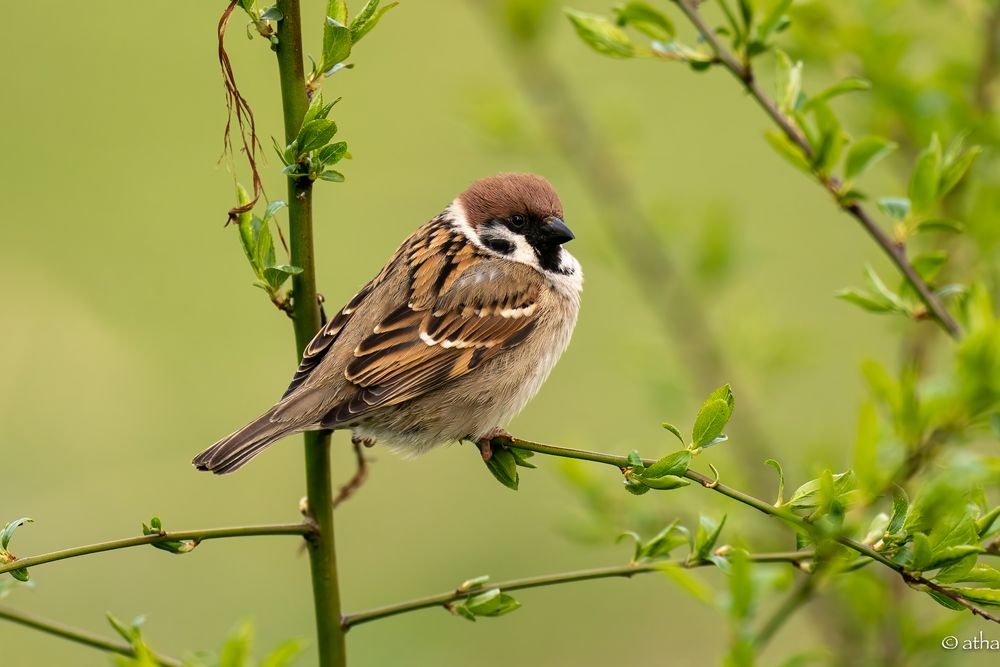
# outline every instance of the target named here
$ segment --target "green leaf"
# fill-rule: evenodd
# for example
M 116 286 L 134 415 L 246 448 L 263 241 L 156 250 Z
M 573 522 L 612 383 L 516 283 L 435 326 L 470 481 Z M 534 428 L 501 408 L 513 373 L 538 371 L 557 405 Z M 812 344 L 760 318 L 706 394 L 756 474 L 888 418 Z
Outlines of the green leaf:
M 753 22 L 754 9 L 753 4 L 753 0 L 738 0 L 741 16 L 744 26 L 748 31 Z
M 782 505 L 784 501 L 783 497 L 784 495 L 784 482 L 785 484 L 783 469 L 781 465 L 777 460 L 768 458 L 764 463 L 774 468 L 778 476 L 778 487 L 777 498 L 774 504 L 778 506 Z
M 324 104 L 323 96 L 321 91 L 316 91 L 311 100 L 303 119 L 300 129 L 299 134 L 301 134 L 301 127 L 314 120 L 327 118 L 330 111 L 339 99 L 329 104 Z
M 641 478 L 643 484 L 650 488 L 658 490 L 670 490 L 687 486 L 691 483 L 685 478 L 673 475 L 664 475 L 654 478 Z
M 909 216 L 911 209 L 911 199 L 903 197 L 882 197 L 876 201 L 877 206 L 883 213 L 896 220 L 904 220 Z
M 13 578 L 19 581 L 23 582 L 27 582 L 31 579 L 27 568 L 18 568 L 8 572 Z
M 887 288 L 887 287 L 875 271 L 870 265 L 866 265 L 865 273 L 866 281 L 873 292 L 899 310 L 905 310 L 899 296 Z
M 944 547 L 933 551 L 928 568 L 938 568 L 948 566 L 966 558 L 968 556 L 985 552 L 984 548 L 978 545 L 971 545 L 967 544 Z
M 322 147 L 316 152 L 316 159 L 328 166 L 335 164 L 341 160 L 347 153 L 347 143 L 343 141 L 339 141 Z
M 672 550 L 688 542 L 690 537 L 687 529 L 679 525 L 677 520 L 675 520 L 647 542 L 636 547 L 636 561 L 641 557 L 655 560 L 669 557 Z
M 491 474 L 503 485 L 513 490 L 517 491 L 519 482 L 516 460 L 513 454 L 506 448 L 493 448 L 491 458 L 485 463 Z
M 924 533 L 918 533 L 913 536 L 911 561 L 909 565 L 910 569 L 917 571 L 922 571 L 926 569 L 930 566 L 932 557 L 932 551 L 929 538 Z
M 199 545 L 201 539 L 192 539 L 188 540 L 172 540 L 154 543 L 149 546 L 175 554 L 184 554 L 190 552 Z M 151 518 L 149 525 L 142 523 L 142 530 L 144 536 L 165 534 L 161 519 L 157 516 Z
M 814 99 L 809 101 L 809 108 L 813 111 L 820 135 L 818 143 L 813 143 L 814 152 L 813 163 L 822 173 L 829 173 L 838 162 L 842 153 L 846 140 L 839 121 L 828 105 L 823 101 Z
M 757 31 L 758 39 L 762 42 L 766 42 L 769 36 L 787 19 L 786 15 L 794 0 L 778 0 L 775 4 L 759 23 Z
M 379 9 L 380 0 L 370 0 L 365 6 L 351 22 L 349 27 L 351 42 L 356 44 L 375 27 L 385 13 L 399 4 L 398 2 L 391 2 Z
M 913 267 L 924 281 L 928 282 L 932 282 L 948 260 L 946 251 L 935 251 L 917 255 L 910 260 Z
M 1000 590 L 989 588 L 948 588 L 953 592 L 957 593 L 967 600 L 971 602 L 985 606 L 994 607 L 1000 607 Z
M 326 170 L 319 175 L 319 178 L 325 181 L 334 182 L 344 182 L 345 178 L 344 174 L 338 171 L 334 170 Z
M 693 426 L 691 443 L 693 447 L 699 447 L 706 446 L 721 435 L 723 429 L 731 418 L 734 404 L 734 398 L 729 384 L 719 388 L 709 396 L 700 409 Z
M 942 218 L 931 218 L 920 221 L 914 228 L 917 233 L 931 232 L 960 233 L 964 231 L 965 225 L 959 221 Z
M 702 515 L 699 521 L 699 526 L 695 537 L 691 555 L 692 559 L 696 561 L 705 560 L 712 550 L 717 540 L 726 521 L 726 515 L 717 523 L 709 517 Z
M 220 651 L 219 662 L 219 667 L 244 667 L 250 658 L 253 639 L 253 627 L 251 623 L 245 621 L 233 632 L 227 638 Z
M 478 616 L 497 617 L 512 612 L 521 606 L 517 600 L 508 594 L 502 592 L 497 587 L 482 593 L 470 597 L 460 606 L 472 614 L 471 620 Z
M 820 477 L 807 482 L 794 491 L 790 499 L 784 505 L 794 509 L 812 509 L 817 507 L 818 495 L 824 478 Z M 833 489 L 832 489 L 835 499 L 841 498 L 856 488 L 856 479 L 852 471 L 832 475 Z
M 344 61 L 349 57 L 352 46 L 351 30 L 348 26 L 334 18 L 328 16 L 324 26 L 322 59 L 319 70 L 325 73 Z
M 784 158 L 795 167 L 806 174 L 812 174 L 812 168 L 802 151 L 798 146 L 790 141 L 785 134 L 776 130 L 765 133 L 765 137 L 769 144 Z
M 287 202 L 280 200 L 275 200 L 270 202 L 266 208 L 263 218 L 265 222 L 269 221 L 280 209 L 287 207 Z
M 255 232 L 254 237 L 254 255 L 252 263 L 261 278 L 266 268 L 275 264 L 275 252 L 273 243 L 268 224 L 259 218 L 254 217 L 252 224 Z
M 514 457 L 517 466 L 533 469 L 537 467 L 528 461 L 528 459 L 534 456 L 535 452 L 528 450 L 513 447 L 509 447 L 508 449 Z
M 976 563 L 959 577 L 951 578 L 949 581 L 939 575 L 934 580 L 944 583 L 962 582 L 967 583 L 977 583 L 986 584 L 991 588 L 996 588 L 1000 587 L 1000 571 L 989 565 Z
M 663 457 L 645 469 L 641 476 L 642 481 L 647 482 L 651 479 L 654 479 L 666 476 L 681 476 L 687 471 L 692 456 L 689 450 L 685 449 L 674 452 Z
M 682 445 L 686 445 L 686 444 L 682 435 L 678 428 L 672 424 L 665 422 L 661 424 L 662 427 L 670 432 L 679 440 Z
M 665 561 L 657 567 L 668 578 L 694 597 L 707 605 L 715 607 L 715 591 L 690 571 L 671 561 Z
M 730 617 L 740 623 L 751 617 L 754 599 L 754 584 L 751 564 L 744 551 L 740 549 L 733 549 L 729 556 L 731 567 L 729 578 L 729 611 Z
M 633 551 L 632 562 L 638 562 L 643 554 L 643 545 L 642 540 L 638 533 L 631 531 L 624 531 L 617 536 L 615 540 L 616 544 L 621 542 L 623 539 L 628 538 L 633 540 Z
M 628 2 L 614 9 L 617 16 L 617 24 L 622 27 L 631 26 L 653 39 L 666 41 L 672 39 L 675 35 L 675 27 L 669 18 L 663 13 L 644 2 Z
M 464 581 L 460 584 L 457 590 L 461 592 L 469 591 L 476 588 L 480 588 L 490 580 L 490 575 L 481 575 Z
M 940 181 L 938 189 L 938 196 L 943 197 L 953 190 L 958 184 L 983 150 L 981 146 L 973 146 L 967 151 L 961 154 L 945 165 L 941 172 Z
M 5 526 L 0 533 L 0 548 L 7 549 L 14 532 L 21 526 L 35 521 L 31 518 L 27 517 L 22 517 L 5 525 Z
M 346 4 L 346 0 L 329 0 L 327 7 L 326 15 L 339 23 L 346 25 L 348 21 L 348 10 Z
M 624 478 L 624 484 L 627 491 L 634 495 L 642 495 L 648 492 L 651 489 L 640 478 L 640 473 L 635 472 L 635 470 L 642 470 L 641 465 L 639 468 L 626 471 Z
M 263 20 L 273 21 L 277 22 L 283 19 L 283 15 L 276 5 L 273 5 L 262 12 L 260 18 Z
M 834 296 L 838 298 L 858 306 L 870 312 L 879 313 L 893 312 L 895 309 L 892 303 L 863 291 L 858 290 L 851 288 L 847 288 L 836 292 Z
M 915 211 L 922 212 L 930 210 L 939 198 L 939 188 L 941 161 L 941 146 L 936 134 L 932 136 L 930 145 L 919 154 L 909 185 L 909 196 Z
M 1000 514 L 1000 506 L 997 506 L 976 520 L 976 528 L 978 536 L 982 538 L 987 534 Z
M 286 264 L 282 264 L 264 268 L 264 278 L 268 285 L 274 290 L 278 290 L 290 276 L 298 274 L 302 272 L 302 268 Z
M 775 49 L 776 69 L 776 97 L 779 103 L 780 110 L 787 115 L 791 114 L 798 106 L 801 95 L 802 69 L 802 61 L 793 63 L 788 55 L 780 49 Z M 784 136 L 783 132 L 780 136 Z
M 291 639 L 283 642 L 263 659 L 260 664 L 260 667 L 287 667 L 293 663 L 295 659 L 305 648 L 305 644 L 301 640 Z
M 852 77 L 840 81 L 826 88 L 809 98 L 803 107 L 803 110 L 808 110 L 837 96 L 856 91 L 866 91 L 871 89 L 871 83 L 864 79 L 857 77 Z
M 581 39 L 597 52 L 611 57 L 622 58 L 635 57 L 635 48 L 628 36 L 625 32 L 601 16 L 580 12 L 566 8 L 565 12 Z
M 941 605 L 952 610 L 959 611 L 964 611 L 967 609 L 963 605 L 951 598 L 933 589 L 927 589 L 926 591 L 928 595 Z
M 337 131 L 336 123 L 332 120 L 328 119 L 316 119 L 304 125 L 297 138 L 297 143 L 299 155 L 303 155 L 311 151 L 325 146 L 333 137 Z
M 844 167 L 844 179 L 849 182 L 861 175 L 875 164 L 897 148 L 897 144 L 882 137 L 876 136 L 867 136 L 855 141 L 848 150 Z

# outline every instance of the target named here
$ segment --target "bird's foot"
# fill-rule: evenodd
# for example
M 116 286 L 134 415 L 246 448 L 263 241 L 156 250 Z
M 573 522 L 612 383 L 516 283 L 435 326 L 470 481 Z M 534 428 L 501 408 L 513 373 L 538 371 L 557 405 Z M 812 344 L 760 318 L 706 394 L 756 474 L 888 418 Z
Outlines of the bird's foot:
M 504 447 L 503 440 L 509 441 L 512 437 L 510 433 L 501 427 L 495 427 L 479 439 L 477 443 L 484 461 L 488 461 L 492 458 L 494 446 Z M 493 440 L 500 440 L 501 442 L 494 443 Z
M 352 435 L 351 441 L 355 446 L 362 445 L 367 448 L 373 447 L 377 443 L 376 438 L 372 437 L 363 437 Z

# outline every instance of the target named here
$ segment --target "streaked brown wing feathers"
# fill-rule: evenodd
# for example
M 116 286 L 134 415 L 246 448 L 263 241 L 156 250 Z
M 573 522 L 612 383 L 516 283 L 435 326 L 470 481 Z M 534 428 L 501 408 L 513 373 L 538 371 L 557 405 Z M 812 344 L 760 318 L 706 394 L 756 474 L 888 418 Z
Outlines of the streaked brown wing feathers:
M 333 408 L 323 420 L 324 427 L 341 424 L 369 411 L 409 400 L 463 375 L 484 361 L 523 341 L 536 326 L 539 283 L 530 267 L 492 259 L 480 254 L 467 241 L 453 242 L 454 232 L 446 229 L 429 234 L 423 242 L 414 244 L 407 255 L 413 278 L 409 303 L 401 305 L 384 318 L 355 349 L 354 357 L 345 370 L 345 379 L 357 388 L 357 394 Z

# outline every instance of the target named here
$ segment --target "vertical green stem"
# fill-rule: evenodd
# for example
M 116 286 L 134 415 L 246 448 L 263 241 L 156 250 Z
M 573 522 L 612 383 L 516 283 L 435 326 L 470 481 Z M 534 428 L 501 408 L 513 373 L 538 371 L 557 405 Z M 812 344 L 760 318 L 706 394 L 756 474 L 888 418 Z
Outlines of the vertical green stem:
M 317 628 L 317 640 L 321 667 L 343 666 L 347 662 L 342 624 L 336 560 L 330 456 L 330 434 L 326 432 L 306 432 L 305 449 L 308 505 L 310 514 L 318 529 L 317 537 L 309 542 L 309 551 Z M 312 183 L 306 179 L 288 178 L 288 205 L 291 262 L 304 270 L 292 278 L 294 330 L 299 358 L 321 325 L 316 290 L 312 221 Z M 277 5 L 283 16 L 277 27 L 278 44 L 276 51 L 279 70 L 286 142 L 290 142 L 296 137 L 308 105 L 304 71 L 299 0 L 278 0 Z

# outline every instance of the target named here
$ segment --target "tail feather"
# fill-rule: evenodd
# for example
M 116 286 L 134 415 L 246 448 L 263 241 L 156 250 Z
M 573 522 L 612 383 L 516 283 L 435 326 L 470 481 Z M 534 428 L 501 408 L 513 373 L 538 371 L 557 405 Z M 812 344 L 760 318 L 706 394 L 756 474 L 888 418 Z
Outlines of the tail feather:
M 301 430 L 297 424 L 290 422 L 272 422 L 275 411 L 274 407 L 255 420 L 234 433 L 220 440 L 194 458 L 193 465 L 199 470 L 210 471 L 216 474 L 223 474 L 235 471 L 267 447 L 285 436 Z

